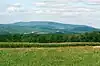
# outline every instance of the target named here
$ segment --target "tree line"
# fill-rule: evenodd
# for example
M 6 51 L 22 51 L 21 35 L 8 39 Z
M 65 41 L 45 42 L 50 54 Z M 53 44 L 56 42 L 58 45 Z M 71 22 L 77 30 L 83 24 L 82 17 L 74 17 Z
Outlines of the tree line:
M 0 42 L 27 42 L 42 43 L 53 43 L 68 42 L 100 42 L 100 32 L 94 32 L 88 33 L 87 31 L 87 33 L 73 34 L 12 34 L 0 35 Z

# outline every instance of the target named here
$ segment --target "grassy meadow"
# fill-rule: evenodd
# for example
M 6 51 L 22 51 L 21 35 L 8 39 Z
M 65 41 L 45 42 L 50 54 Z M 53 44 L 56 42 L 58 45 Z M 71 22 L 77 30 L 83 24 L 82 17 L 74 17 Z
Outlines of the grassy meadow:
M 45 47 L 46 48 L 41 47 L 39 48 L 40 47 L 36 48 L 37 47 L 29 48 L 0 48 L 0 66 L 100 66 L 100 47 L 98 46 L 76 46 L 72 47 L 49 47 L 51 48 Z

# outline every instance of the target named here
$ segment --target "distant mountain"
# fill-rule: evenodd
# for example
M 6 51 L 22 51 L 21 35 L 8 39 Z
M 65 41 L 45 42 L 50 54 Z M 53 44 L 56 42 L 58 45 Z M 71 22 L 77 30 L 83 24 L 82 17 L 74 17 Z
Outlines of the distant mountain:
M 79 33 L 86 32 L 96 31 L 100 30 L 93 27 L 82 25 L 78 25 L 68 24 L 64 24 L 55 22 L 45 21 L 32 21 L 30 22 L 18 22 L 11 24 L 0 24 L 0 34 L 15 33 L 22 33 L 26 34 L 33 33 L 41 34 L 54 33 Z

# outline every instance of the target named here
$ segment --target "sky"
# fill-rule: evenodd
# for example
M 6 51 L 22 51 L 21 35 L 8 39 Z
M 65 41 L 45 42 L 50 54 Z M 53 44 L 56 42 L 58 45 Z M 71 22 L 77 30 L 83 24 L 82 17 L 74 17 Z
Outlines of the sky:
M 33 21 L 53 21 L 69 24 L 73 24 L 86 25 L 98 28 L 100 28 L 100 0 L 2 0 L 2 2 L 0 2 L 0 24 L 5 24 L 17 22 L 24 21 L 24 22 Z

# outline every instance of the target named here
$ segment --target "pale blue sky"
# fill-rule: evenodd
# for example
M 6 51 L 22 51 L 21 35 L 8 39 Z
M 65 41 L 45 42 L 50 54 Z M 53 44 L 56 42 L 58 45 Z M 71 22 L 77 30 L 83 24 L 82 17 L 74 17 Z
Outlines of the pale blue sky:
M 100 0 L 2 0 L 2 2 L 0 2 L 0 21 L 1 25 L 2 23 L 6 24 L 4 23 L 10 23 L 22 21 L 39 21 L 37 20 L 42 21 L 40 20 L 47 21 L 53 21 L 60 22 L 68 24 L 78 24 L 87 25 L 95 27 L 100 28 Z

